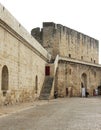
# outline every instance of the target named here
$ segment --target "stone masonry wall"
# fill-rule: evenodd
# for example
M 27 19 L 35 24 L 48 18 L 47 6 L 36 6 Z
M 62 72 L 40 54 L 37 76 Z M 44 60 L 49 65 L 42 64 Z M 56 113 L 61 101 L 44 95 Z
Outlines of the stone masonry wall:
M 0 105 L 5 104 L 13 104 L 17 102 L 21 102 L 32 101 L 37 97 L 39 96 L 44 80 L 45 76 L 45 66 L 47 62 L 50 58 L 50 54 L 30 35 L 16 20 L 1 4 L 0 6 Z M 6 79 L 3 80 L 3 75 L 5 79 L 5 73 L 4 75 L 3 73 L 3 67 L 4 69 L 5 65 L 8 71 L 8 76 L 6 76 L 6 78 L 8 77 L 8 87 L 6 93 L 6 95 L 3 95 L 3 91 L 5 91 L 1 89 L 5 86 L 2 86 L 4 80 Z
M 1 35 L 0 36 L 0 76 L 1 74 L 0 83 L 0 95 L 3 96 L 2 89 L 1 91 L 2 77 L 2 69 L 4 65 L 6 65 L 8 69 L 9 78 L 9 82 L 7 94 L 6 97 L 3 97 L 0 100 L 2 102 L 1 100 L 6 100 L 6 98 L 7 96 L 7 100 L 9 99 L 8 103 L 15 103 L 15 102 L 31 100 L 35 98 L 36 80 L 36 75 L 37 77 L 37 87 L 38 85 L 37 95 L 39 95 L 42 87 L 45 75 L 45 67 L 46 61 L 44 60 L 27 47 L 20 41 L 14 37 L 9 33 L 1 27 L 0 28 L 0 34 L 3 34 Z
M 12 30 L 12 34 L 13 32 L 17 37 L 18 33 L 23 40 L 24 38 L 24 42 L 25 41 L 30 45 L 28 46 L 32 46 L 34 49 L 34 50 L 38 52 L 37 54 L 40 53 L 41 57 L 43 57 L 47 59 L 51 57 L 50 56 L 48 52 L 39 44 L 40 43 L 36 41 L 35 38 L 33 38 L 25 28 L 13 17 L 5 7 L 0 4 L 0 21 L 1 19 L 0 23 L 1 25 L 1 23 L 4 24 L 5 28 L 7 29 L 9 26 Z M 48 58 L 47 56 L 48 54 Z M 3 22 L 5 23 L 2 23 Z
M 99 47 L 98 40 L 97 40 L 79 32 L 64 26 L 59 24 L 56 24 L 52 22 L 45 22 L 44 21 L 43 26 L 42 30 L 38 33 L 40 34 L 41 32 L 42 39 L 42 43 L 43 47 L 49 51 L 52 54 L 53 58 L 54 59 L 58 53 L 61 56 L 67 57 L 71 58 L 85 61 L 94 63 L 98 63 L 100 61 L 98 60 L 99 54 Z M 34 34 L 35 34 L 36 31 L 34 31 Z M 34 36 L 36 35 L 32 35 Z M 40 38 L 40 35 L 39 36 Z
M 55 90 L 57 90 L 60 97 L 66 96 L 66 88 L 68 88 L 68 96 L 81 96 L 81 83 L 84 75 L 88 78 L 84 81 L 86 81 L 86 86 L 92 96 L 92 90 L 101 84 L 101 75 L 100 71 L 101 66 L 97 68 L 98 58 L 98 52 L 99 46 L 97 40 L 81 33 L 74 30 L 52 22 L 43 23 L 43 27 L 40 31 L 40 28 L 33 29 L 31 33 L 35 38 L 32 37 L 14 17 L 0 4 L 0 76 L 0 105 L 5 104 L 13 104 L 17 102 L 21 102 L 32 101 L 39 96 L 45 77 L 45 67 L 51 59 L 51 54 L 53 59 L 55 59 L 57 54 L 62 57 L 71 58 L 80 61 L 80 60 L 88 62 L 95 63 L 95 66 L 70 62 L 72 61 L 59 60 L 59 66 L 57 67 L 55 83 Z M 55 71 L 53 69 L 51 73 Z M 6 89 L 6 94 L 5 91 L 5 87 Z
M 60 61 L 59 62 L 58 71 L 58 75 L 57 79 L 58 79 L 57 83 L 58 91 L 59 96 L 62 97 L 66 96 L 66 88 L 68 88 L 68 96 L 81 96 L 81 88 L 82 76 L 84 73 L 87 77 L 87 82 L 85 87 L 86 87 L 90 94 L 91 95 L 93 95 L 93 89 L 97 88 L 100 84 L 101 86 L 101 67 L 96 67 L 83 64 L 78 64 L 78 63 L 76 64 L 72 62 Z

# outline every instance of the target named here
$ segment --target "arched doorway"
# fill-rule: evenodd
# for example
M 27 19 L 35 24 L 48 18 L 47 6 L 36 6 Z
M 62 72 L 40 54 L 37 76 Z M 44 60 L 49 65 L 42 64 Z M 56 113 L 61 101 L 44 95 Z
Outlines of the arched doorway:
M 101 95 L 101 85 L 99 86 L 98 86 L 97 90 L 98 88 L 98 95 Z
M 84 72 L 81 77 L 81 93 L 82 97 L 83 97 L 87 96 L 85 95 L 87 90 L 87 76 Z
M 82 87 L 83 87 L 87 89 L 87 76 L 84 72 L 81 77 L 82 83 L 81 81 Z
M 3 92 L 3 96 L 5 96 L 7 92 L 8 88 L 9 75 L 8 74 L 8 69 L 6 65 L 4 65 L 2 69 L 2 78 L 1 82 L 2 80 L 1 85 L 1 89 Z

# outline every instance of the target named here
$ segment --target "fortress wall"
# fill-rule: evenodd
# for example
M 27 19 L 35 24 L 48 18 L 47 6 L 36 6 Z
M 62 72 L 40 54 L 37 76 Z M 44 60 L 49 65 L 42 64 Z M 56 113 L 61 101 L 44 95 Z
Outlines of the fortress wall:
M 101 79 L 100 68 L 95 64 L 95 66 L 89 65 L 86 64 L 87 62 L 98 63 L 98 56 L 99 50 L 98 52 L 99 46 L 97 40 L 88 36 L 59 24 L 56 24 L 52 22 L 47 22 L 43 23 L 43 29 L 38 28 L 34 29 L 31 33 L 35 38 L 32 37 L 14 17 L 0 4 L 0 76 L 1 74 L 0 83 L 0 104 L 12 104 L 17 102 L 21 102 L 30 101 L 34 99 L 39 96 L 44 81 L 45 75 L 45 65 L 48 63 L 46 62 L 51 60 L 51 54 L 54 60 L 57 54 L 67 59 L 69 56 L 69 59 L 72 58 L 71 61 L 60 60 L 57 72 L 57 79 L 55 84 L 58 90 L 60 96 L 62 97 L 66 96 L 66 86 L 68 89 L 70 95 L 76 96 L 80 96 L 81 86 L 81 77 L 83 73 L 87 76 L 87 87 L 89 90 L 90 94 L 92 94 L 92 90 L 97 87 L 101 83 Z M 8 82 L 7 87 L 7 91 L 6 95 L 3 95 L 3 88 L 7 86 L 2 86 L 5 84 L 3 81 Z M 80 60 L 85 61 L 85 64 L 81 63 L 80 65 Z M 73 59 L 78 62 L 72 63 Z M 2 70 L 6 67 L 6 70 Z M 8 74 L 7 72 L 8 69 Z
M 82 79 L 82 74 L 85 74 L 87 78 L 86 82 L 86 86 L 85 86 L 90 94 L 91 97 L 93 94 L 93 89 L 97 88 L 101 83 L 101 69 L 100 67 L 96 67 L 83 64 L 78 64 L 78 63 L 76 64 L 72 62 L 61 61 L 60 59 L 59 63 L 58 70 L 57 74 L 58 72 L 57 81 L 58 79 L 57 84 L 57 86 L 56 86 L 58 90 L 60 98 L 61 97 L 65 97 L 66 95 L 66 88 L 68 88 L 68 95 L 66 96 L 81 96 L 81 82 L 83 82 Z
M 45 22 L 44 21 L 43 26 L 41 33 L 42 39 L 42 43 L 43 47 L 47 49 L 53 56 L 53 59 L 58 53 L 60 56 L 69 57 L 75 59 L 81 60 L 94 63 L 98 63 L 99 62 L 98 57 L 99 59 L 99 45 L 98 40 L 95 39 L 84 34 L 69 28 L 59 24 L 56 24 L 52 22 Z M 35 31 L 34 32 L 35 34 Z M 40 38 L 40 35 L 39 36 Z
M 35 98 L 39 96 L 44 80 L 45 76 L 45 66 L 50 57 L 49 53 L 31 36 L 26 31 L 22 26 L 19 26 L 19 24 L 7 11 L 4 7 L 0 5 L 0 76 L 0 105 L 3 104 L 12 104 L 18 102 L 22 102 L 34 100 Z M 6 95 L 3 95 L 3 89 L 1 88 L 5 87 L 2 85 L 4 80 L 2 82 L 3 76 L 3 69 L 5 65 L 8 71 L 8 78 L 4 78 L 7 80 L 8 80 L 8 87 L 6 93 Z
M 56 24 L 55 24 L 52 22 L 48 22 L 46 23 L 47 22 L 43 23 L 43 27 L 44 28 L 40 29 L 40 33 L 39 30 L 38 32 L 39 28 L 32 29 L 31 33 L 34 38 L 35 36 L 36 40 L 39 40 L 40 39 L 42 46 L 51 54 L 53 59 L 55 59 L 56 55 L 59 54 L 59 50 L 60 52 L 59 48 L 60 34 L 58 31 Z
M 35 53 L 30 49 L 24 45 L 21 41 L 17 39 L 4 29 L 1 26 L 0 29 L 0 68 L 0 76 L 1 74 L 0 83 L 0 98 L 1 104 L 3 100 L 4 101 L 9 103 L 22 102 L 34 99 L 36 94 L 36 81 L 37 83 L 37 96 L 39 95 L 42 87 L 45 75 L 45 69 L 46 61 L 44 60 Z M 7 93 L 5 97 L 3 97 L 2 84 L 2 70 L 5 65 L 7 66 L 8 70 L 8 76 L 9 74 L 8 83 L 8 88 Z M 36 75 L 37 77 L 37 82 L 36 79 Z M 6 100 L 8 101 L 5 101 Z
M 44 60 L 35 53 L 30 49 L 23 44 L 22 43 L 22 42 L 14 37 L 8 32 L 1 27 L 0 28 L 0 66 L 0 87 L 0 96 L 3 98 L 0 98 L 1 104 L 4 100 L 9 100 L 6 102 L 10 103 L 21 102 L 31 100 L 35 98 L 36 92 L 36 81 L 37 83 L 37 96 L 39 95 L 44 81 L 45 75 L 45 69 L 46 61 Z M 8 77 L 9 75 L 8 82 L 8 88 L 7 93 L 5 97 L 3 97 L 2 84 L 2 73 L 3 67 L 6 65 L 8 69 Z M 37 82 L 36 79 L 36 75 L 37 77 Z
M 60 32 L 60 41 L 59 45 L 60 49 L 59 48 L 60 52 L 61 57 L 62 56 L 69 57 L 69 53 L 71 56 L 71 58 L 87 61 L 87 62 L 98 63 L 98 56 L 99 58 L 98 51 L 99 53 L 98 47 L 99 49 L 98 45 L 98 41 L 97 40 L 86 35 L 81 33 L 69 28 L 65 27 L 61 25 L 57 24 L 58 31 Z
M 11 28 L 18 34 L 23 38 L 25 39 L 27 43 L 31 46 L 39 53 L 47 59 L 50 57 L 47 58 L 47 54 L 49 56 L 48 52 L 34 39 L 36 38 L 33 38 L 23 26 L 13 17 L 5 7 L 0 4 L 0 19 L 3 21 Z

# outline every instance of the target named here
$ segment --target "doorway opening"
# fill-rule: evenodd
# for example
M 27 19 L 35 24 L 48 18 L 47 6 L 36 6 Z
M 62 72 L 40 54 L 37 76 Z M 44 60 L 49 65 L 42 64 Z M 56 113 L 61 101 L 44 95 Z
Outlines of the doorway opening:
M 98 95 L 101 95 L 101 85 L 99 86 L 98 86 L 97 90 L 98 88 Z
M 87 76 L 84 72 L 81 77 L 82 82 L 81 83 L 81 87 L 85 88 L 86 90 L 87 88 Z
M 81 77 L 81 96 L 84 97 L 86 96 L 87 90 L 87 76 L 84 72 Z
M 50 75 L 50 66 L 46 66 L 45 69 L 45 75 L 48 76 Z
M 66 88 L 66 96 L 68 96 L 68 88 Z

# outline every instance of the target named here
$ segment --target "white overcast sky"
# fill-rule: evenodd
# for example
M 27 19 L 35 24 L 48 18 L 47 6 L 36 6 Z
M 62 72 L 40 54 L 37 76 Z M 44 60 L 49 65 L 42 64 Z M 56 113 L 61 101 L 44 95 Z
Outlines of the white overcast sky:
M 42 22 L 54 22 L 71 28 L 81 32 L 95 38 L 99 40 L 99 57 L 101 57 L 101 17 L 101 0 L 0 0 L 0 3 L 5 6 L 14 17 L 30 32 L 32 28 L 38 27 L 42 27 Z M 99 60 L 101 65 L 101 58 Z

